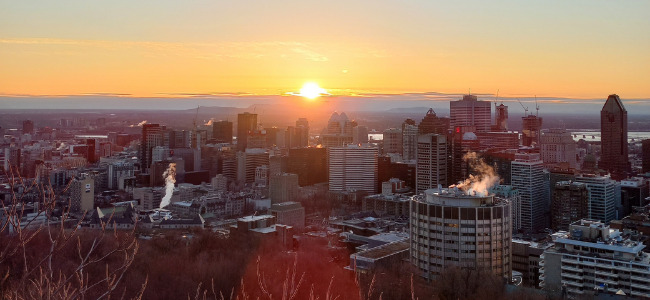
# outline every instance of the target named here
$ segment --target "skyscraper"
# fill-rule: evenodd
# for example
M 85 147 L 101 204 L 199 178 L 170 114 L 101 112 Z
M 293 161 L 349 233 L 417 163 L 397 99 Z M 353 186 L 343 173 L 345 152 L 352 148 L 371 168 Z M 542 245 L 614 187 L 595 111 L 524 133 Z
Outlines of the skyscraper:
M 521 198 L 520 213 L 521 230 L 536 232 L 546 228 L 545 212 L 547 207 L 547 202 L 545 188 L 545 179 L 542 160 L 540 158 L 539 154 L 529 153 L 516 153 L 515 160 L 511 164 L 511 185 L 518 190 Z
M 642 173 L 646 173 L 650 172 L 650 139 L 647 139 L 642 141 Z
M 588 191 L 585 184 L 578 182 L 562 181 L 555 184 L 552 196 L 551 209 L 551 228 L 556 231 L 563 230 L 568 230 L 570 224 L 581 219 L 588 218 L 589 202 Z
M 265 149 L 257 148 L 251 148 L 253 149 L 248 149 L 243 152 L 237 152 L 237 180 L 241 183 L 253 183 L 255 180 L 256 167 L 269 164 L 269 153 Z
M 457 101 L 450 101 L 450 114 L 451 118 L 450 123 L 452 129 L 459 127 L 472 126 L 476 128 L 476 132 L 486 132 L 490 131 L 491 125 L 491 106 L 490 102 L 484 101 L 479 101 L 475 95 L 464 95 L 462 99 Z
M 445 135 L 433 134 L 427 134 L 418 136 L 417 153 L 416 176 L 416 192 L 421 192 L 428 189 L 437 188 L 439 184 L 445 187 L 448 185 L 447 176 L 447 139 Z
M 383 131 L 383 153 L 395 153 L 402 154 L 403 141 L 402 138 L 402 130 L 394 128 L 390 128 Z
M 547 164 L 568 163 L 570 167 L 574 169 L 578 167 L 576 155 L 576 150 L 577 146 L 570 133 L 564 129 L 550 129 L 544 131 L 540 139 L 541 149 L 540 151 L 542 160 Z M 568 228 L 568 223 L 566 227 Z
M 221 120 L 223 121 L 217 121 L 212 124 L 213 128 L 213 132 L 212 137 L 218 143 L 232 143 L 233 137 L 233 123 L 229 121 Z
M 297 141 L 298 147 L 305 147 L 309 146 L 309 123 L 307 119 L 305 118 L 299 118 L 296 122 L 296 135 L 297 135 L 296 139 Z
M 628 133 L 627 126 L 627 112 L 623 104 L 618 95 L 612 94 L 607 99 L 601 111 L 601 156 L 599 164 L 599 168 L 610 172 L 613 179 L 618 180 L 625 179 L 629 173 L 630 165 L 628 158 L 628 146 L 627 137 Z
M 151 124 L 147 123 L 142 125 L 142 134 L 140 152 L 140 157 L 141 169 L 144 171 L 148 170 L 151 166 L 152 160 L 152 149 L 157 146 L 163 146 L 163 132 L 164 128 L 158 124 Z
M 298 174 L 299 178 L 299 186 L 306 186 L 318 183 L 327 182 L 328 177 L 327 172 L 328 172 L 327 157 L 327 149 L 323 148 L 297 148 L 295 149 L 290 149 L 287 162 L 288 172 Z
M 608 223 L 617 218 L 617 214 L 621 204 L 621 187 L 620 183 L 608 177 L 589 175 L 577 176 L 575 181 L 586 184 L 589 194 L 589 219 L 599 220 L 605 223 Z
M 417 142 L 418 132 L 419 129 L 414 120 L 408 119 L 403 122 L 402 127 L 403 154 L 403 159 L 406 161 L 414 160 L 416 157 Z
M 237 147 L 238 151 L 243 151 L 247 148 L 248 134 L 253 131 L 257 129 L 257 114 L 252 114 L 247 112 L 243 112 L 245 113 L 238 114 L 237 135 Z
M 326 131 L 322 134 L 321 139 L 322 146 L 326 148 L 333 147 L 340 147 L 353 142 L 353 130 L 354 124 L 350 121 L 345 113 L 341 113 L 340 115 L 336 112 L 334 112 L 329 119 Z M 366 134 L 367 137 L 367 131 Z
M 441 134 L 447 134 L 449 127 L 449 122 L 450 122 L 449 118 L 442 118 L 437 116 L 434 110 L 430 108 L 419 124 L 418 129 L 419 134 L 426 134 L 430 133 Z
M 372 193 L 376 192 L 376 185 L 378 149 L 376 147 L 363 145 L 355 145 L 353 144 L 341 147 L 333 147 L 329 149 L 329 187 L 330 191 L 362 191 Z

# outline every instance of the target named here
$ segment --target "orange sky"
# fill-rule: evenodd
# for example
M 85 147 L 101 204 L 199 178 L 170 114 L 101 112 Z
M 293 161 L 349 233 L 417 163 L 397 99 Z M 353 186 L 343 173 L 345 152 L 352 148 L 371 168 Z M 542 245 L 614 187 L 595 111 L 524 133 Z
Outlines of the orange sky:
M 299 90 L 305 81 L 314 81 L 335 94 L 423 92 L 427 91 L 493 93 L 498 89 L 503 96 L 530 95 L 587 98 L 617 93 L 627 98 L 650 97 L 650 20 L 646 17 L 650 7 L 649 1 L 605 2 L 532 1 L 522 4 L 516 1 L 469 1 L 459 4 L 431 1 L 412 1 L 407 4 L 385 1 L 300 1 L 226 3 L 211 1 L 114 1 L 105 4 L 85 1 L 44 1 L 39 4 L 0 0 L 0 95 L 72 95 L 88 93 L 116 93 L 147 97 L 189 93 L 247 93 L 276 95 Z

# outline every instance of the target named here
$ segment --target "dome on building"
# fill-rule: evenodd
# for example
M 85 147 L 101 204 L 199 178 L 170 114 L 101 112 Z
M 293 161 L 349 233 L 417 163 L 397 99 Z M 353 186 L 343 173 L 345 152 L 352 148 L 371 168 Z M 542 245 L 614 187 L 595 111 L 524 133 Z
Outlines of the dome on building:
M 476 140 L 478 139 L 476 135 L 472 132 L 466 132 L 465 134 L 464 132 L 462 139 L 465 140 Z

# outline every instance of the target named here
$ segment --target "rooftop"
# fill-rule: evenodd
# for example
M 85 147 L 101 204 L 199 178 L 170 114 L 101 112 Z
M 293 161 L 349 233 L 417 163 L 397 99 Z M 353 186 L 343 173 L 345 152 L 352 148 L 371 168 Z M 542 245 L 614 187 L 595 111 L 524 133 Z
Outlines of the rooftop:
M 359 257 L 363 257 L 375 260 L 400 252 L 404 251 L 408 251 L 410 247 L 410 243 L 407 241 L 397 241 L 399 242 L 394 242 L 383 245 L 364 251 L 354 254 Z
M 238 221 L 249 222 L 261 220 L 266 219 L 273 218 L 273 216 L 271 215 L 261 215 L 255 216 L 247 216 L 239 218 Z

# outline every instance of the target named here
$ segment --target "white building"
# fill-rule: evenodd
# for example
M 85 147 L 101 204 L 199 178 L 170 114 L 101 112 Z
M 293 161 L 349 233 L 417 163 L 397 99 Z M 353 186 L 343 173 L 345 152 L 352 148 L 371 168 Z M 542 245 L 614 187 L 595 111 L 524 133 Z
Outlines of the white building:
M 123 161 L 116 161 L 118 162 L 113 162 L 108 165 L 108 188 L 114 190 L 119 189 L 120 185 L 120 181 L 130 177 L 134 177 L 134 166 L 131 162 Z
M 253 183 L 255 181 L 256 169 L 258 166 L 267 165 L 268 167 L 269 161 L 269 153 L 265 149 L 257 148 L 253 148 L 249 149 L 246 149 L 245 152 L 237 152 L 237 180 L 241 182 L 249 183 Z
M 370 145 L 348 145 L 344 147 L 333 147 L 329 149 L 329 187 L 330 191 L 349 191 L 353 190 L 362 191 L 366 191 L 369 193 L 375 193 L 378 163 L 377 159 L 378 155 L 378 149 Z
M 559 292 L 564 288 L 570 298 L 576 298 L 586 294 L 590 294 L 597 290 L 604 291 L 611 294 L 620 293 L 633 297 L 646 298 L 650 297 L 650 254 L 643 252 L 645 245 L 641 242 L 630 239 L 621 232 L 613 229 L 601 222 L 588 220 L 581 220 L 571 224 L 569 232 L 561 231 L 552 235 L 555 245 L 545 250 L 543 256 L 543 260 L 540 264 L 540 286 L 549 291 Z
M 576 153 L 577 144 L 573 139 L 571 133 L 563 129 L 549 129 L 542 132 L 540 139 L 541 149 L 541 157 L 545 164 L 568 163 L 571 168 L 578 168 Z
M 575 181 L 585 183 L 589 192 L 589 219 L 599 220 L 606 223 L 619 218 L 617 214 L 621 203 L 621 187 L 619 182 L 615 181 L 608 177 L 589 175 L 585 175 L 576 177 Z
M 416 176 L 416 192 L 421 192 L 428 189 L 437 188 L 440 184 L 444 187 L 448 186 L 447 178 L 447 141 L 446 136 L 435 134 L 427 134 L 418 136 L 417 151 Z
M 70 188 L 70 195 L 71 199 L 70 204 L 70 212 L 80 213 L 89 212 L 94 209 L 94 194 L 95 180 L 89 174 L 83 173 L 78 177 L 73 179 Z
M 515 160 L 511 164 L 511 185 L 518 190 L 521 199 L 519 220 L 521 229 L 534 232 L 539 231 L 547 227 L 547 222 L 544 215 L 549 206 L 548 203 L 548 195 L 546 187 L 546 182 L 544 173 L 543 162 L 540 158 L 539 154 L 531 153 L 516 153 Z
M 383 153 L 397 153 L 402 154 L 403 141 L 402 138 L 402 130 L 394 128 L 390 128 L 383 131 Z
M 211 185 L 214 190 L 222 192 L 226 192 L 228 189 L 228 179 L 225 175 L 221 174 L 217 174 L 211 181 Z

